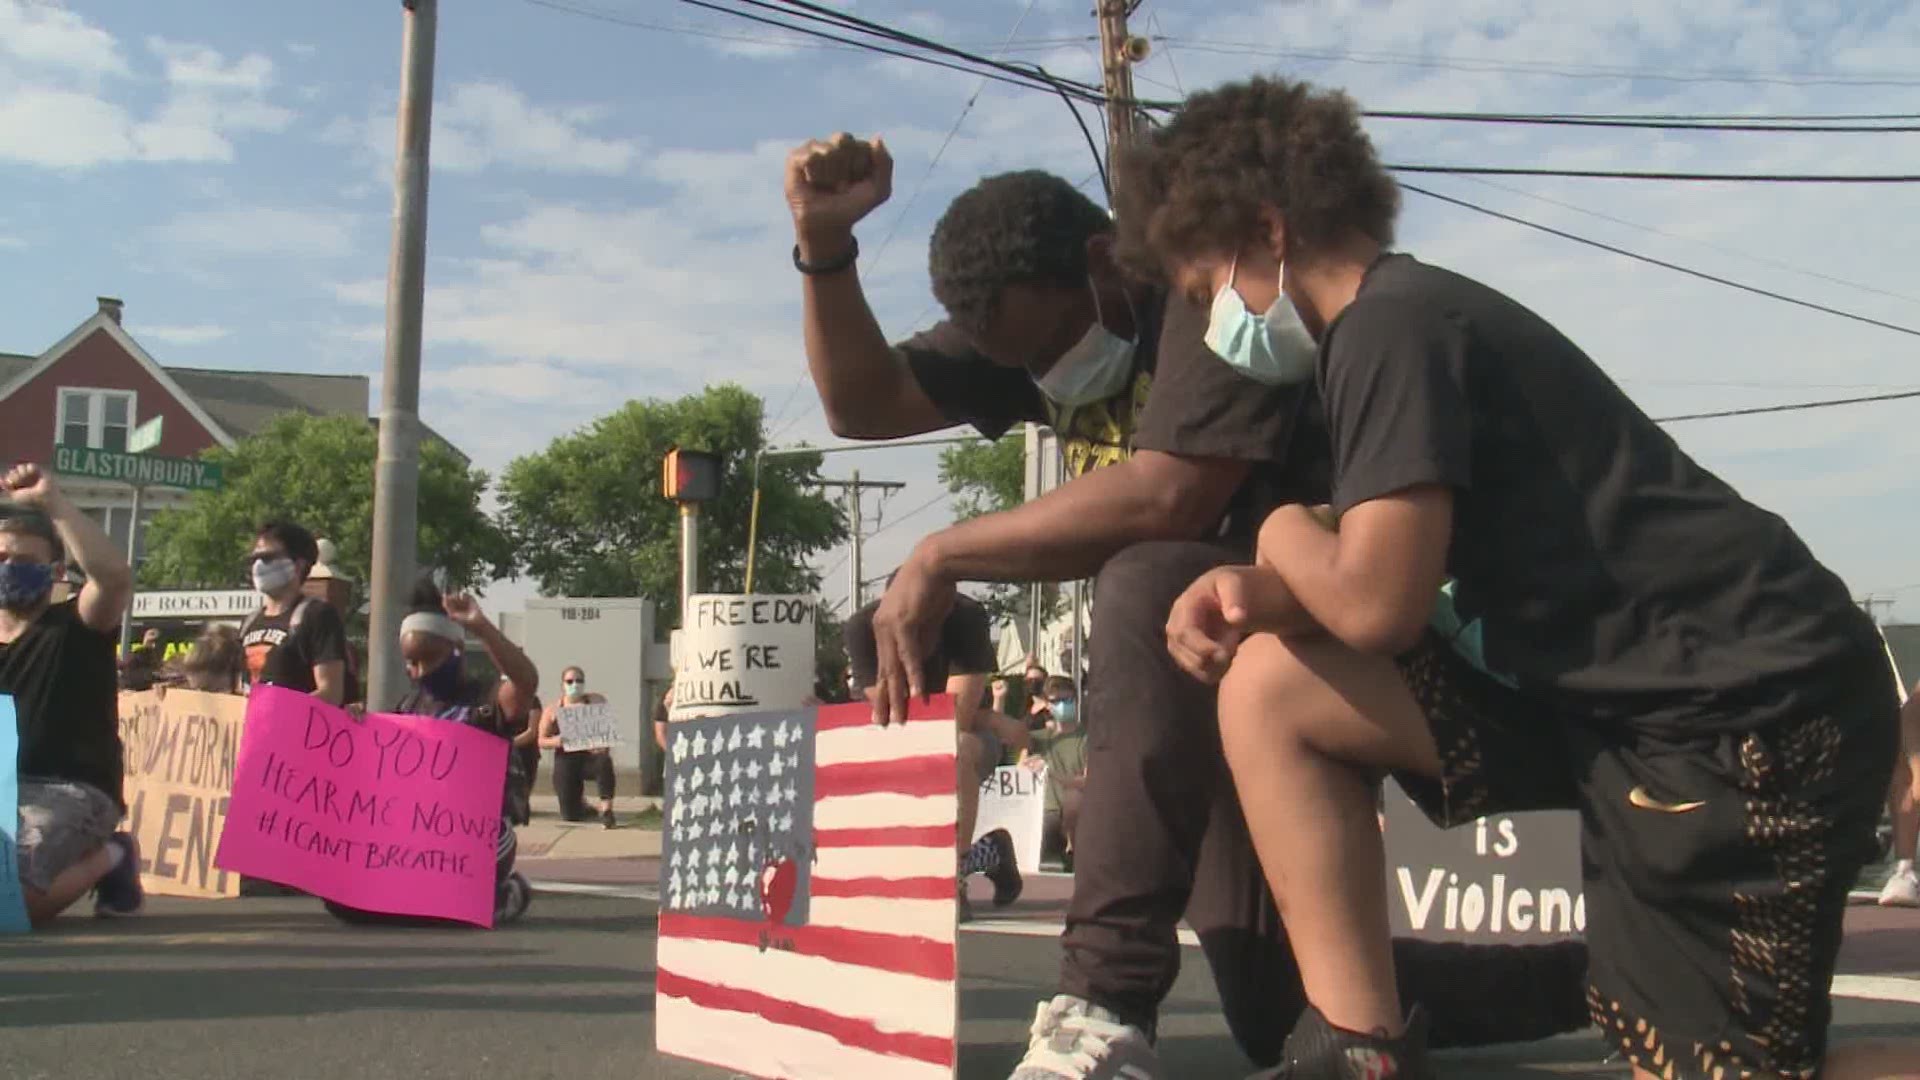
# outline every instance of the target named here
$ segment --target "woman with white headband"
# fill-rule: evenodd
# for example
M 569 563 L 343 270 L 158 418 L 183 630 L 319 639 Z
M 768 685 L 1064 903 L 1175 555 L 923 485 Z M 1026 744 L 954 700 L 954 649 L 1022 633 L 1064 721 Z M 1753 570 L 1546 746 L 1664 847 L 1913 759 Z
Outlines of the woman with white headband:
M 415 587 L 411 611 L 401 624 L 400 648 L 412 687 L 389 712 L 430 716 L 475 727 L 510 741 L 520 727 L 514 718 L 525 716 L 538 686 L 538 673 L 529 658 L 488 619 L 474 598 L 460 593 L 443 594 L 425 578 Z M 524 914 L 532 897 L 529 883 L 513 869 L 517 845 L 511 817 L 513 793 L 527 783 L 518 754 L 507 754 L 507 774 L 502 793 L 502 815 L 496 861 L 497 877 L 495 927 L 516 920 Z M 464 647 L 469 638 L 479 643 L 505 678 L 496 682 L 471 676 L 465 668 Z M 435 923 L 413 917 L 376 915 L 329 902 L 327 908 L 342 919 L 357 922 Z

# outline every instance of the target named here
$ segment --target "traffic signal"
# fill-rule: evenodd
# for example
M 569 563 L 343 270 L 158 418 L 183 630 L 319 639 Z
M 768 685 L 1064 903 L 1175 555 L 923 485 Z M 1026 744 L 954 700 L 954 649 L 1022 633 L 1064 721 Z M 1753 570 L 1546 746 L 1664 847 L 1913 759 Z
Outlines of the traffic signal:
M 718 497 L 720 482 L 720 458 L 714 454 L 675 447 L 665 454 L 663 472 L 663 494 L 668 498 L 684 504 L 710 501 Z

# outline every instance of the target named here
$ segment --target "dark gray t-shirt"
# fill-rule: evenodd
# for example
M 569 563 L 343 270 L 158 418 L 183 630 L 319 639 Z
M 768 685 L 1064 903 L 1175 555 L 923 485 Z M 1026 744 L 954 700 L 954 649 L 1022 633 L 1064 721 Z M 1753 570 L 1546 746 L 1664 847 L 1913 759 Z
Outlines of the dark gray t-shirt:
M 1482 619 L 1487 666 L 1512 676 L 1524 691 L 1585 718 L 1685 731 L 1750 728 L 1854 692 L 1882 660 L 1871 622 L 1855 607 L 1843 582 L 1819 563 L 1783 519 L 1752 504 L 1688 456 L 1577 347 L 1541 318 L 1493 289 L 1404 255 L 1388 255 L 1371 268 L 1355 300 L 1330 326 L 1321 344 L 1319 375 L 1333 452 L 1333 504 L 1337 511 L 1417 485 L 1442 484 L 1455 491 L 1454 520 L 1447 562 L 1462 617 Z

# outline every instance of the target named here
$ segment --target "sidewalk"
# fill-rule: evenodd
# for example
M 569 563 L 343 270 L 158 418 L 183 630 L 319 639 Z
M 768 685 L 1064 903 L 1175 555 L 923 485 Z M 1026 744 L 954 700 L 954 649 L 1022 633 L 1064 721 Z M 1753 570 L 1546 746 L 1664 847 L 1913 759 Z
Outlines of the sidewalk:
M 535 793 L 531 799 L 532 823 L 516 829 L 519 843 L 518 868 L 532 880 L 614 884 L 633 884 L 654 881 L 661 843 L 658 799 L 635 796 L 615 797 L 616 828 L 606 829 L 597 816 L 585 822 L 568 822 L 561 819 L 557 799 L 550 793 Z M 590 797 L 589 808 L 598 805 Z

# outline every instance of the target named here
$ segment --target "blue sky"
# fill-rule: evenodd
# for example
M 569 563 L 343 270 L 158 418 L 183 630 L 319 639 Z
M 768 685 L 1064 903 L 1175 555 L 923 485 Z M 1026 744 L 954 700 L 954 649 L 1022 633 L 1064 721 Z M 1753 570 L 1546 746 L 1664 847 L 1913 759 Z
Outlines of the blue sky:
M 949 199 L 985 173 L 1045 167 L 1078 182 L 1093 172 L 1083 141 L 1059 100 L 965 75 L 783 40 L 778 32 L 664 0 L 555 0 L 653 27 L 620 25 L 519 0 L 444 3 L 439 41 L 423 415 L 492 471 L 631 397 L 677 396 L 724 377 L 763 393 L 781 442 L 828 438 L 802 360 L 779 163 L 793 142 L 843 129 L 886 136 L 898 159 L 895 199 L 862 225 L 863 273 L 884 327 L 901 335 L 931 314 L 924 269 L 926 234 Z M 123 296 L 129 329 L 166 364 L 379 373 L 401 16 L 398 1 L 298 5 L 114 0 L 59 5 L 0 1 L 0 351 L 39 352 L 92 312 L 95 294 Z M 1837 4 L 1541 0 L 1232 2 L 1145 0 L 1134 29 L 1160 39 L 1140 72 L 1140 93 L 1162 96 L 1252 73 L 1284 72 L 1347 87 L 1367 106 L 1438 111 L 1919 112 L 1920 9 L 1899 0 Z M 1409 195 L 1402 246 L 1509 292 L 1567 330 L 1656 416 L 1920 387 L 1920 341 L 1683 278 Z M 1574 232 L 1892 322 L 1920 326 L 1920 191 L 1912 187 L 1737 186 L 1428 177 L 1425 186 Z M 1755 500 L 1785 515 L 1855 589 L 1902 601 L 1896 613 L 1920 619 L 1914 483 L 1920 401 L 1676 425 L 1681 444 Z M 1389 161 L 1608 168 L 1920 173 L 1920 136 L 1599 132 L 1377 121 L 1371 128 Z M 861 1 L 858 13 L 988 53 L 1041 62 L 1063 75 L 1094 80 L 1093 25 L 1084 0 Z M 945 514 L 928 449 L 835 461 L 828 470 L 903 480 L 868 551 L 870 573 L 882 573 Z M 525 587 L 501 587 L 495 603 L 516 607 Z

